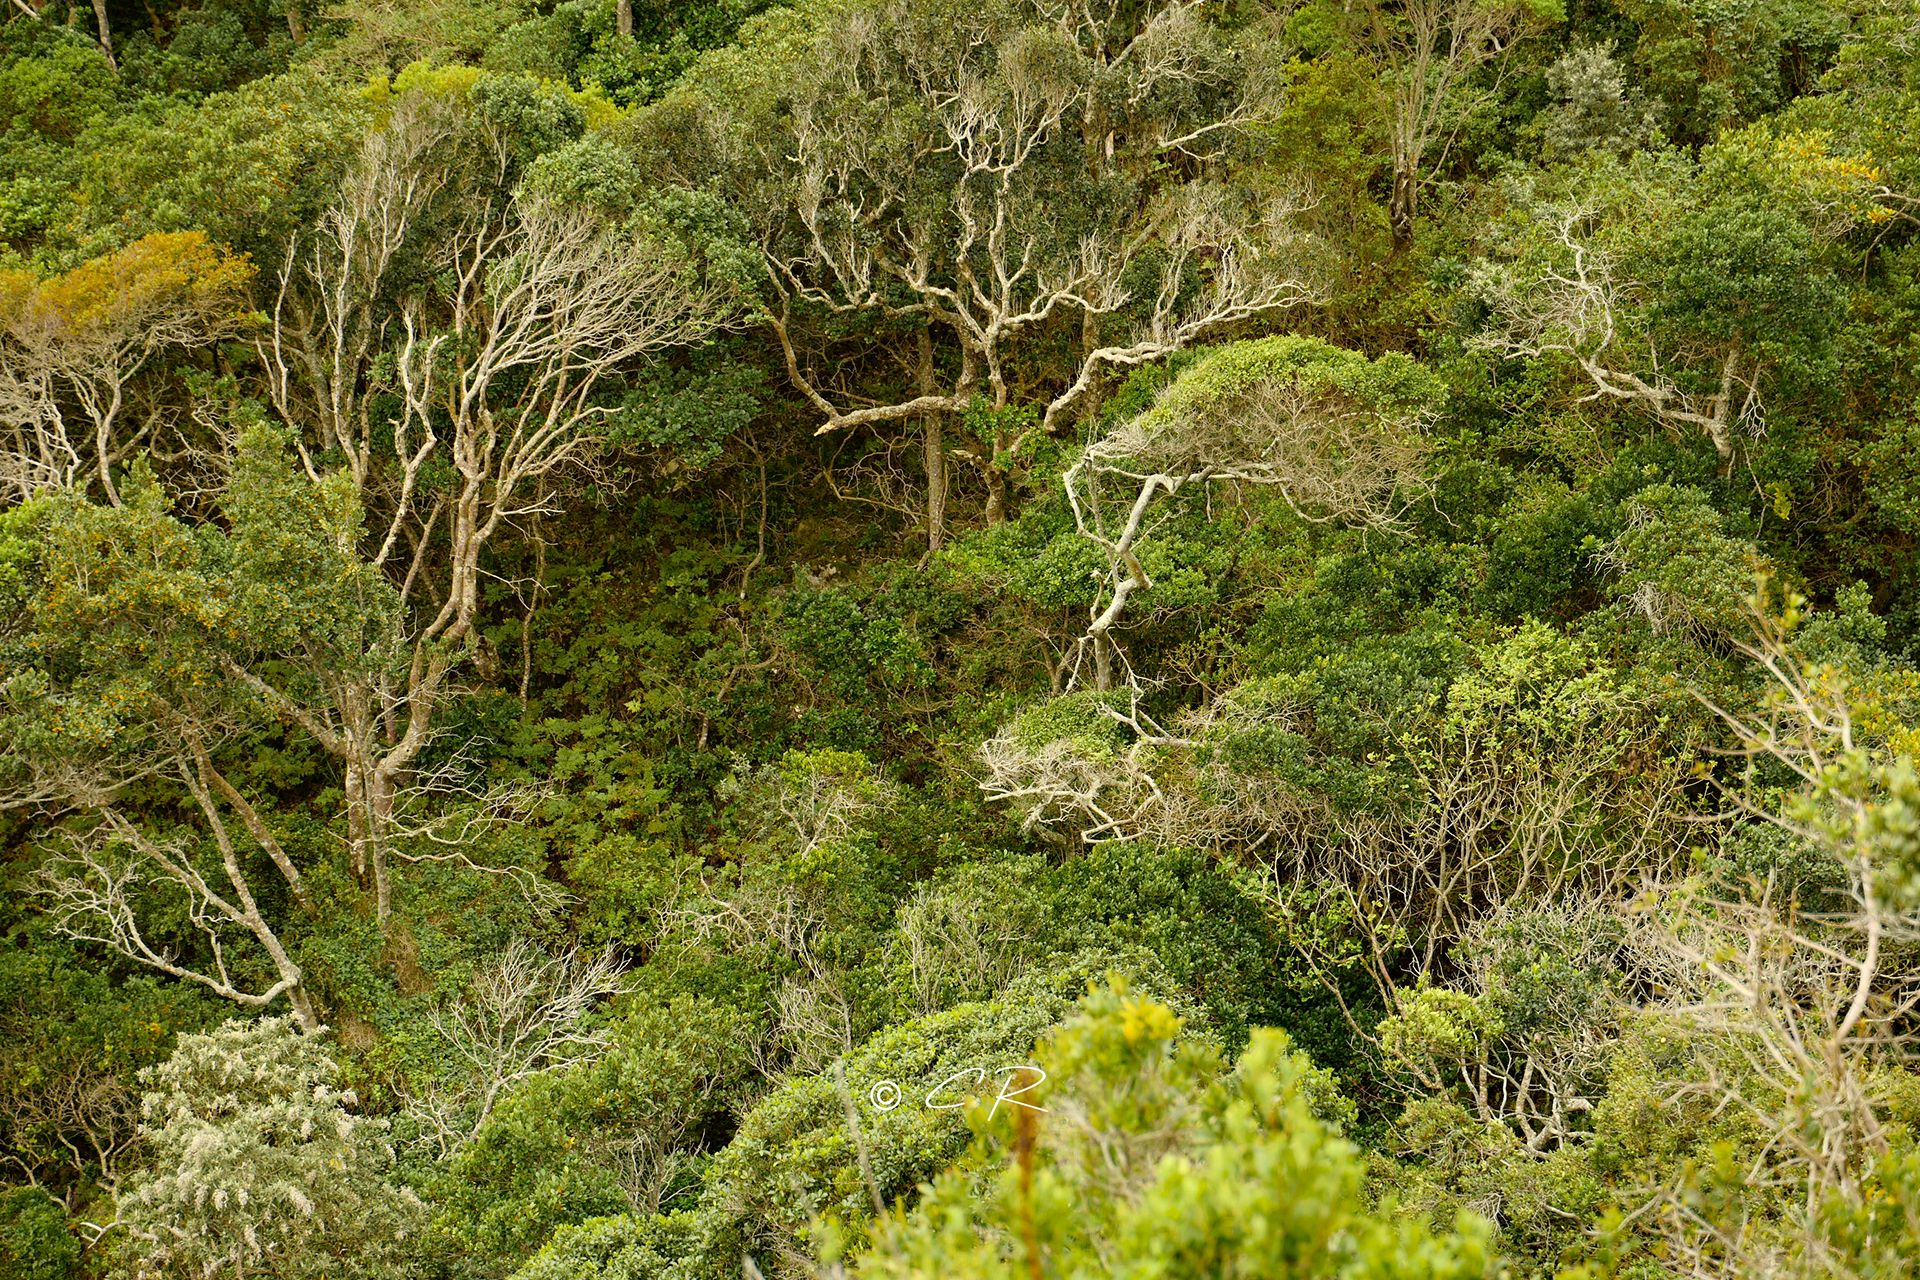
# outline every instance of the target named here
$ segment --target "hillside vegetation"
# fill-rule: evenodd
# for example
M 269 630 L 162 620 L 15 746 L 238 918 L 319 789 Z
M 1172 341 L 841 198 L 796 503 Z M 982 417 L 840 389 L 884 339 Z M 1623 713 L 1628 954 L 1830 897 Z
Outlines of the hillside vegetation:
M 1895 1279 L 1920 1269 L 1920 0 L 16 0 L 0 24 L 0 1244 L 0 1280 L 1399 1280 L 1479 1277 Z

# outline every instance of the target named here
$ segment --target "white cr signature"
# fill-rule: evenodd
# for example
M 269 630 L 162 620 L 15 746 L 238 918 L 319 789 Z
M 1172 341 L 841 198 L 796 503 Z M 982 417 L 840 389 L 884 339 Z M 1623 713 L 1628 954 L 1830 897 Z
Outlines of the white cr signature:
M 1020 1095 L 1030 1092 L 1047 1078 L 1047 1073 L 1036 1065 L 1023 1063 L 999 1068 L 991 1072 L 986 1068 L 972 1067 L 959 1070 L 939 1083 L 925 1095 L 924 1104 L 928 1109 L 945 1110 L 962 1108 L 976 1094 L 969 1094 L 952 1101 L 940 1101 L 941 1097 L 950 1097 L 959 1081 L 970 1080 L 976 1086 L 983 1085 L 990 1075 L 1003 1078 L 989 1111 L 990 1120 L 1002 1103 L 1045 1113 L 1048 1109 L 1020 1099 Z M 890 1079 L 881 1079 L 869 1091 L 869 1101 L 879 1111 L 893 1111 L 903 1100 L 903 1091 L 898 1083 Z

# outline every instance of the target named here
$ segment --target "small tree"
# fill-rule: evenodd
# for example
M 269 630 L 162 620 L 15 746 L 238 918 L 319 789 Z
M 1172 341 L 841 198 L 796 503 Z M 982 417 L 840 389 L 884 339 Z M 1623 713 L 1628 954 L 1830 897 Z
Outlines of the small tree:
M 612 953 L 584 954 L 576 948 L 555 956 L 516 936 L 496 959 L 473 972 L 465 991 L 436 1005 L 429 1018 L 453 1058 L 453 1071 L 412 1099 L 425 1138 L 440 1159 L 448 1158 L 483 1129 L 497 1105 L 514 1086 L 539 1072 L 593 1063 L 612 1041 L 608 1030 L 583 1025 L 597 1003 L 621 990 L 620 967 Z
M 1338 5 L 1325 0 L 1315 8 L 1377 66 L 1387 122 L 1392 175 L 1389 222 L 1396 252 L 1411 246 L 1421 193 L 1435 181 L 1476 105 L 1492 96 L 1488 90 L 1470 88 L 1476 71 L 1499 62 L 1519 38 L 1565 16 L 1561 0 L 1343 0 Z
M 1593 149 L 1624 156 L 1652 140 L 1659 118 L 1658 108 L 1627 87 L 1610 43 L 1576 48 L 1556 62 L 1547 72 L 1547 86 L 1558 102 L 1548 113 L 1544 144 L 1550 157 L 1568 158 Z
M 404 783 L 431 738 L 453 674 L 477 640 L 482 553 L 505 528 L 551 509 L 551 476 L 590 459 L 616 406 L 602 391 L 619 369 L 647 354 L 706 339 L 736 313 L 735 284 L 658 229 L 608 224 L 589 211 L 562 207 L 516 185 L 525 130 L 579 128 L 580 108 L 515 80 L 476 85 L 470 103 L 427 84 L 394 99 L 387 121 L 368 136 L 312 236 L 290 247 L 260 350 L 273 408 L 296 429 L 307 478 L 315 487 L 332 482 L 320 459 L 332 454 L 368 522 L 360 552 L 371 568 L 395 581 L 402 610 L 397 631 L 359 655 L 293 655 L 291 683 L 261 664 L 242 675 L 262 699 L 305 729 L 344 768 L 350 853 L 355 873 L 371 881 L 381 927 L 391 915 L 391 871 Z
M 262 430 L 243 441 L 225 505 L 232 536 L 199 537 L 168 511 L 168 499 L 143 462 L 128 470 L 122 506 L 100 506 L 68 493 L 45 503 L 32 591 L 24 601 L 25 660 L 0 685 L 0 745 L 22 795 L 44 811 L 75 811 L 87 821 L 62 830 L 39 881 L 57 929 L 256 1009 L 287 995 L 303 1027 L 318 1027 L 299 969 L 280 937 L 271 896 L 250 870 L 251 846 L 267 856 L 296 907 L 312 910 L 305 879 L 258 806 L 229 778 L 218 757 L 232 739 L 260 729 L 270 712 L 228 665 L 274 631 L 306 631 L 310 640 L 380 628 L 392 601 L 377 578 L 360 572 L 338 543 L 358 522 L 352 508 L 309 489 L 303 502 L 272 492 L 274 432 Z M 157 778 L 180 785 L 198 822 L 165 825 L 124 804 L 124 789 Z M 150 934 L 142 909 L 157 896 L 174 901 L 202 949 L 198 961 Z M 260 957 L 232 947 L 236 934 L 259 946 Z
M 394 1152 L 383 1136 L 386 1124 L 354 1115 L 355 1094 L 336 1088 L 339 1067 L 319 1037 L 302 1035 L 289 1018 L 229 1022 L 210 1034 L 184 1036 L 168 1063 L 143 1071 L 143 1134 L 153 1155 L 150 1166 L 130 1178 L 118 1196 L 119 1223 L 127 1232 L 118 1274 L 136 1280 L 202 1280 L 210 1276 L 322 1277 L 364 1273 L 407 1254 L 425 1221 L 425 1207 L 411 1190 L 386 1182 Z

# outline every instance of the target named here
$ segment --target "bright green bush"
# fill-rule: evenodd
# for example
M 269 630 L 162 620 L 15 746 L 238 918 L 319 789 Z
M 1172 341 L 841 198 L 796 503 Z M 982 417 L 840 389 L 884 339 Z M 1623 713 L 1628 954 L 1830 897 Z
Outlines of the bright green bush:
M 1455 1236 L 1436 1238 L 1423 1224 L 1365 1210 L 1363 1167 L 1355 1148 L 1340 1138 L 1331 1114 L 1349 1107 L 1322 1073 L 1278 1032 L 1259 1030 L 1230 1074 L 1211 1046 L 1179 1038 L 1180 1023 L 1170 1010 L 1117 984 L 1087 996 L 1080 1014 L 1056 1032 L 1037 1058 L 1051 1075 L 1034 1097 L 1048 1112 L 971 1112 L 981 1134 L 966 1165 L 934 1180 L 916 1207 L 893 1214 L 876 1232 L 872 1249 L 849 1258 L 854 1274 L 865 1277 L 947 1276 L 999 1280 L 1031 1274 L 1175 1278 L 1248 1277 L 1465 1277 L 1491 1274 L 1487 1227 L 1465 1216 Z

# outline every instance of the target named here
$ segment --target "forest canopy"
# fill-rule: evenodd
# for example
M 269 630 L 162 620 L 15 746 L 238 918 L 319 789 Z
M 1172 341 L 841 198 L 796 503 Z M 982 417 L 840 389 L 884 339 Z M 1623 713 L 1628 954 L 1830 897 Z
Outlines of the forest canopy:
M 1197 1280 L 1230 1277 L 1893 1280 L 1920 1265 L 1920 0 L 14 0 L 0 26 L 0 1280 Z

